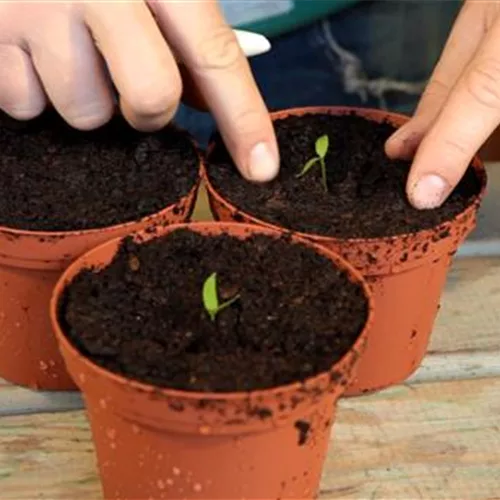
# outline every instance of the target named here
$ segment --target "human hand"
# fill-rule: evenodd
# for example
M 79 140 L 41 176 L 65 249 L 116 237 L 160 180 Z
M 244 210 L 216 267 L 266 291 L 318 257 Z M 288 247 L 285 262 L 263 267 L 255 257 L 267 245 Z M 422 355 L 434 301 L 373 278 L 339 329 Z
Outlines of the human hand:
M 151 0 L 147 2 L 136 0 L 126 2 L 82 1 L 65 2 L 30 2 L 16 1 L 0 3 L 0 108 L 17 119 L 30 119 L 40 114 L 49 100 L 66 121 L 76 128 L 86 130 L 100 126 L 110 119 L 115 109 L 111 80 L 118 91 L 121 111 L 130 124 L 140 130 L 155 130 L 161 128 L 173 118 L 182 94 L 182 82 L 177 63 L 181 58 L 214 115 L 226 144 L 242 174 L 249 180 L 263 182 L 272 179 L 278 172 L 279 154 L 270 117 L 252 76 L 249 65 L 232 31 L 225 22 L 216 0 L 202 0 L 183 2 Z
M 442 204 L 462 177 L 472 158 L 500 123 L 500 2 L 467 0 L 464 5 L 412 120 L 398 130 L 386 143 L 386 152 L 391 158 L 415 158 L 407 182 L 407 193 L 410 201 L 417 209 L 433 209 Z

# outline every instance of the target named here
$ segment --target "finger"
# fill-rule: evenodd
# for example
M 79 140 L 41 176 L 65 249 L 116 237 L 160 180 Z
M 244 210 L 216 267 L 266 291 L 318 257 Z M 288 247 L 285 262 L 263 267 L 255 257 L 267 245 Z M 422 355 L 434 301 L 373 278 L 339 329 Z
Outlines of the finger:
M 24 120 L 32 119 L 40 114 L 43 110 L 46 104 L 45 94 L 28 55 L 21 48 L 14 46 L 4 45 L 0 47 L 0 108 L 15 119 Z
M 46 92 L 56 109 L 69 124 L 78 129 L 87 130 L 97 127 L 109 120 L 113 112 L 113 100 L 108 81 L 103 70 L 103 63 L 93 44 L 90 34 L 76 12 L 69 9 L 54 11 L 51 17 L 45 20 L 43 30 L 35 30 L 30 34 L 29 45 L 34 65 L 43 83 Z
M 162 127 L 175 115 L 180 99 L 182 87 L 180 77 L 175 60 L 149 10 L 144 2 L 116 3 L 90 2 L 85 4 L 86 21 L 94 36 L 95 40 L 107 63 L 115 85 L 120 95 L 122 111 L 131 124 L 140 130 L 154 130 Z
M 482 2 L 468 1 L 463 7 L 457 19 L 446 44 L 440 60 L 435 68 L 412 119 L 395 133 L 386 143 L 386 152 L 389 157 L 409 159 L 413 157 L 422 139 L 440 112 L 451 90 L 463 72 L 474 55 L 485 33 L 485 10 Z
M 189 70 L 216 120 L 222 136 L 238 168 L 247 179 L 259 182 L 269 181 L 276 176 L 279 168 L 279 156 L 274 131 L 268 112 L 254 80 L 248 62 L 241 49 L 234 34 L 225 22 L 215 0 L 199 0 L 186 3 L 168 2 L 149 2 L 165 35 Z
M 408 180 L 407 188 L 409 199 L 415 207 L 423 209 L 434 208 L 442 204 L 462 177 L 474 155 L 499 124 L 500 118 L 500 23 L 497 21 L 485 38 L 483 43 L 476 55 L 450 94 L 443 109 L 419 147 Z
M 191 75 L 188 69 L 181 63 L 178 67 L 182 80 L 183 90 L 182 97 L 182 101 L 188 105 L 200 111 L 209 111 L 208 106 L 198 86 Z

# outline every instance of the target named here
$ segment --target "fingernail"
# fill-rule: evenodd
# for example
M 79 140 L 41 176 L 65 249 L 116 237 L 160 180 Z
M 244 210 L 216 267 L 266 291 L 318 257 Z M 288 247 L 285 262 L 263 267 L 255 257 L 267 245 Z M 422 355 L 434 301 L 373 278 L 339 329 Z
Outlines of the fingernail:
M 272 180 L 277 175 L 279 168 L 279 162 L 268 143 L 262 142 L 256 145 L 251 152 L 248 170 L 249 170 L 249 175 L 252 180 L 256 182 L 266 182 Z
M 416 209 L 433 209 L 439 207 L 445 200 L 451 190 L 451 186 L 445 179 L 438 175 L 432 174 L 427 174 L 417 181 L 410 193 L 410 200 Z

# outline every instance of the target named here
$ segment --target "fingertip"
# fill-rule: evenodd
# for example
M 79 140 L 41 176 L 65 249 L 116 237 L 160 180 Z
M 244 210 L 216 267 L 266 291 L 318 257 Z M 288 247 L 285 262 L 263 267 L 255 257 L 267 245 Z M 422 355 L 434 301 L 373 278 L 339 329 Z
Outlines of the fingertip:
M 19 120 L 30 120 L 35 118 L 42 114 L 48 103 L 46 96 L 41 86 L 36 81 L 32 81 L 28 86 L 28 89 L 25 97 L 20 99 L 11 106 L 11 113 L 13 117 Z
M 279 171 L 279 155 L 277 152 L 277 148 L 273 148 L 269 142 L 259 142 L 251 150 L 247 171 L 247 178 L 253 182 L 262 183 L 268 182 L 274 179 L 277 175 Z
M 452 187 L 448 181 L 440 175 L 432 173 L 427 173 L 414 180 L 410 178 L 407 187 L 407 192 L 408 198 L 413 207 L 419 210 L 426 210 L 435 209 L 441 206 L 452 191 Z
M 0 106 L 1 109 L 8 115 L 14 119 L 20 121 L 27 121 L 35 118 L 41 115 L 44 110 L 46 106 L 45 100 L 43 100 L 35 106 L 26 106 L 12 105 Z
M 111 119 L 114 114 L 114 105 L 111 99 L 109 101 L 96 103 L 87 106 L 81 107 L 75 112 L 66 112 L 61 113 L 63 117 L 73 128 L 83 131 L 89 131 L 100 127 L 107 123 Z

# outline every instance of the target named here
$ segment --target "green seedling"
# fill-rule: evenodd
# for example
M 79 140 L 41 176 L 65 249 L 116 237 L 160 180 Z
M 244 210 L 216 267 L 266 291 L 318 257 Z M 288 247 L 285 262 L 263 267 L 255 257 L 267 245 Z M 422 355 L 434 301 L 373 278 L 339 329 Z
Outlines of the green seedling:
M 214 272 L 208 277 L 204 283 L 202 293 L 204 306 L 212 321 L 215 321 L 217 314 L 240 298 L 240 294 L 237 294 L 233 297 L 225 302 L 221 303 L 219 301 L 217 286 L 217 274 Z
M 312 167 L 318 163 L 320 164 L 322 180 L 323 187 L 327 193 L 328 191 L 326 169 L 325 158 L 327 154 L 329 146 L 329 139 L 328 135 L 323 135 L 316 140 L 315 145 L 316 156 L 307 161 L 303 167 L 301 171 L 296 177 L 299 178 L 305 175 Z

